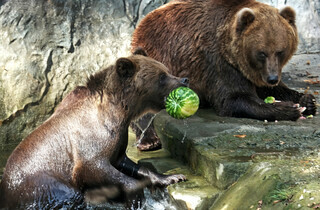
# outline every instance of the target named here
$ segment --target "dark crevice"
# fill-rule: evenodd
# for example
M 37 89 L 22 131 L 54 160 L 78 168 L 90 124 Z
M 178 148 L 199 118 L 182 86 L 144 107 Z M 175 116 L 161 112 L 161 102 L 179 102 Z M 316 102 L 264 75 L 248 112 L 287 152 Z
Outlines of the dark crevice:
M 25 21 L 24 25 L 27 25 L 31 22 L 32 18 L 30 17 Z
M 80 39 L 76 42 L 75 46 L 80 46 L 81 44 L 81 40 Z
M 20 16 L 15 19 L 16 21 L 16 26 L 18 26 L 19 25 L 22 18 L 23 18 L 23 14 L 20 14 L 22 15 L 18 15 Z
M 74 47 L 72 42 L 71 40 L 71 45 L 68 51 L 68 53 L 73 53 L 75 48 Z
M 130 18 L 127 13 L 126 2 L 125 0 L 121 0 L 123 1 L 124 12 L 126 16 L 131 23 L 132 26 L 133 24 L 133 23 L 131 19 Z
M 133 21 L 134 23 L 134 27 L 135 29 L 138 22 L 140 16 L 139 15 L 140 8 L 142 1 L 143 0 L 139 0 L 137 11 L 136 16 L 135 16 Z
M 0 0 L 0 8 L 9 1 L 7 0 Z
M 135 15 L 133 13 L 133 18 L 132 20 L 128 14 L 127 8 L 126 6 L 126 2 L 127 1 L 123 0 L 124 10 L 125 14 L 127 18 L 130 22 L 131 23 L 130 26 L 134 26 L 132 27 L 136 28 L 137 23 L 139 19 L 139 12 L 142 1 L 143 0 L 139 0 L 137 11 Z
M 75 26 L 76 12 L 77 2 L 72 2 L 71 10 L 71 14 L 70 29 L 70 43 L 71 43 L 70 47 L 68 51 L 68 53 L 73 53 L 75 50 L 75 48 L 73 44 L 74 35 L 75 31 Z
M 18 39 L 14 38 L 16 39 L 12 39 L 9 43 L 9 45 L 16 41 Z

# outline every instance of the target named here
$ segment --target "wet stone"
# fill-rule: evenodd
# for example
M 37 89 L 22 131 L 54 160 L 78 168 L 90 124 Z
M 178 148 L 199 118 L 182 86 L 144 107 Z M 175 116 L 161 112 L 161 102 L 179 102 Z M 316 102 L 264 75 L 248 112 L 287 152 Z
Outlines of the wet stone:
M 187 164 L 193 172 L 200 175 L 219 192 L 211 209 L 241 209 L 240 207 L 247 209 L 252 206 L 257 209 L 259 200 L 264 202 L 263 206 L 273 209 L 274 203 L 282 208 L 286 205 L 290 205 L 294 210 L 298 205 L 307 206 L 313 204 L 298 199 L 297 194 L 301 193 L 301 188 L 309 189 L 320 188 L 319 176 L 320 172 L 319 156 L 320 152 L 320 119 L 317 115 L 313 119 L 301 120 L 294 122 L 268 122 L 246 119 L 225 118 L 217 116 L 213 110 L 199 110 L 197 114 L 189 119 L 187 123 L 172 118 L 164 111 L 157 115 L 154 122 L 156 130 L 162 141 L 164 146 L 171 154 L 175 158 Z M 313 191 L 311 199 L 319 202 L 319 191 Z M 277 198 L 282 190 L 288 194 L 286 198 Z M 284 186 L 283 189 L 278 189 L 277 186 Z M 182 183 L 177 186 L 186 184 Z

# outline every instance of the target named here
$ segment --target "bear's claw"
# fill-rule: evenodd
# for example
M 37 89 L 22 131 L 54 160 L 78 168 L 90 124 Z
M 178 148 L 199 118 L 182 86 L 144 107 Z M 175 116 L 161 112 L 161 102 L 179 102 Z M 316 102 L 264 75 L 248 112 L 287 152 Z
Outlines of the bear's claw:
M 168 186 L 168 185 L 177 183 L 182 181 L 186 181 L 186 177 L 184 175 L 180 174 L 177 174 L 173 175 L 168 175 L 163 179 L 162 180 L 158 180 L 159 183 L 158 184 L 162 186 Z
M 310 94 L 306 94 L 304 95 L 300 98 L 300 102 L 299 102 L 301 107 L 306 107 L 306 109 L 303 113 L 303 115 L 312 115 L 310 114 L 315 115 L 316 113 L 317 108 L 316 105 L 316 100 L 314 96 Z

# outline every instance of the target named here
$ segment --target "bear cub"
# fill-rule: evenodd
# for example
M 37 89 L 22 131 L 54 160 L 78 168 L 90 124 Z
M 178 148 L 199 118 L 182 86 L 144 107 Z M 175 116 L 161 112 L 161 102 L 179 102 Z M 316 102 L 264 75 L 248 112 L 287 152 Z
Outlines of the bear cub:
M 119 58 L 115 64 L 95 74 L 88 79 L 86 86 L 79 86 L 64 98 L 51 117 L 40 126 L 21 142 L 9 157 L 0 187 L 0 208 L 12 208 L 30 206 L 41 208 L 75 207 L 83 204 L 85 191 L 96 188 L 116 186 L 122 194 L 127 195 L 133 194 L 147 186 L 164 186 L 185 180 L 184 175 L 161 175 L 136 164 L 127 157 L 125 152 L 128 144 L 128 126 L 132 120 L 149 111 L 157 112 L 164 108 L 164 98 L 174 89 L 181 86 L 186 86 L 186 79 L 172 76 L 164 65 L 148 57 L 142 49 L 137 49 L 134 54 L 126 58 Z

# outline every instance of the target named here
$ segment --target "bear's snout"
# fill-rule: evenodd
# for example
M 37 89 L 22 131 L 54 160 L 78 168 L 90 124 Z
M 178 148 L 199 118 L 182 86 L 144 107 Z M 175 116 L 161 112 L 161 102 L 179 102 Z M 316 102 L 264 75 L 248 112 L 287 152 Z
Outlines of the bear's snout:
M 181 78 L 181 81 L 180 79 L 181 84 L 182 84 L 186 86 L 190 85 L 189 84 L 189 79 L 187 78 Z
M 273 85 L 277 84 L 279 80 L 277 75 L 269 75 L 267 78 L 267 82 L 272 85 Z

